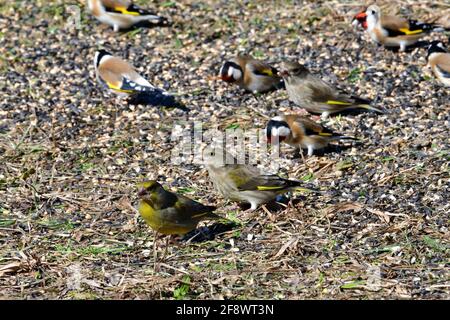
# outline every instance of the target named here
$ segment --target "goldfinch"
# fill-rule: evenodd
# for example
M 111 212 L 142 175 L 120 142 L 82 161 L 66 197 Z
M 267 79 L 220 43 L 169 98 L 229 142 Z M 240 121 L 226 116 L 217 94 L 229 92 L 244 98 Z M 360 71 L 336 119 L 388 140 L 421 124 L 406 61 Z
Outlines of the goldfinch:
M 259 60 L 254 59 L 249 56 L 239 56 L 227 61 L 223 64 L 219 72 L 219 76 L 223 81 L 236 84 L 242 88 L 253 93 L 261 93 L 281 88 L 283 87 L 282 79 L 276 74 L 278 73 L 276 69 L 268 64 Z
M 355 24 L 357 20 L 366 29 L 373 41 L 386 47 L 399 47 L 400 51 L 405 51 L 408 46 L 414 45 L 423 37 L 428 33 L 432 31 L 444 31 L 445 29 L 435 24 L 429 23 L 423 23 L 413 20 L 408 20 L 403 18 L 390 15 L 382 15 L 381 10 L 377 5 L 370 5 L 364 13 L 358 14 L 353 21 Z
M 147 104 L 157 106 L 162 106 L 179 108 L 185 111 L 189 110 L 174 99 L 175 98 L 167 92 L 161 89 L 155 87 L 144 78 L 136 72 L 132 65 L 118 57 L 113 56 L 105 50 L 98 50 L 95 55 L 94 62 L 97 81 L 112 92 L 122 97 L 129 97 L 129 103 L 134 104 Z
M 203 220 L 217 220 L 224 219 L 212 212 L 216 209 L 214 206 L 206 206 L 198 202 L 181 195 L 165 190 L 157 181 L 151 180 L 140 184 L 140 190 L 138 194 L 140 200 L 138 210 L 141 216 L 152 229 L 159 233 L 167 235 L 183 235 L 195 229 L 198 223 Z
M 215 188 L 224 198 L 236 201 L 249 203 L 251 206 L 250 210 L 256 210 L 259 205 L 272 201 L 279 195 L 292 191 L 316 191 L 312 189 L 301 187 L 304 183 L 300 181 L 290 180 L 282 178 L 276 175 L 263 174 L 255 167 L 243 164 L 237 164 L 237 160 L 221 149 L 217 149 L 214 156 L 205 155 L 205 163 L 210 178 L 213 183 Z
M 166 18 L 161 17 L 150 11 L 142 9 L 135 5 L 130 0 L 88 0 L 88 9 L 100 22 L 112 26 L 115 32 L 132 28 L 133 27 L 149 27 L 157 25 L 165 25 L 169 23 Z
M 324 119 L 330 114 L 341 112 L 345 110 L 360 108 L 376 111 L 382 113 L 379 109 L 370 106 L 371 101 L 354 96 L 338 90 L 327 83 L 311 74 L 306 67 L 296 62 L 285 62 L 281 74 L 284 79 L 287 92 L 290 100 L 311 113 L 320 113 Z
M 341 135 L 336 133 L 309 119 L 295 114 L 287 115 L 277 116 L 268 121 L 266 128 L 266 135 L 269 143 L 273 142 L 274 138 L 278 137 L 278 142 L 282 141 L 292 146 L 309 150 L 308 151 L 308 156 L 312 156 L 314 151 L 326 147 L 331 142 L 346 139 L 356 140 L 355 138 Z
M 383 29 L 390 30 L 403 30 L 404 32 L 417 30 L 421 29 L 425 32 L 438 31 L 442 31 L 446 29 L 441 26 L 433 23 L 425 23 L 414 20 L 392 15 L 383 14 L 380 18 L 380 22 Z M 367 14 L 365 9 L 353 17 L 352 24 L 355 27 L 361 26 L 365 31 L 368 27 L 367 20 Z
M 441 83 L 450 88 L 450 53 L 445 49 L 444 44 L 440 41 L 433 41 L 430 45 L 428 49 L 427 59 L 428 61 L 428 66 L 430 67 L 437 78 Z

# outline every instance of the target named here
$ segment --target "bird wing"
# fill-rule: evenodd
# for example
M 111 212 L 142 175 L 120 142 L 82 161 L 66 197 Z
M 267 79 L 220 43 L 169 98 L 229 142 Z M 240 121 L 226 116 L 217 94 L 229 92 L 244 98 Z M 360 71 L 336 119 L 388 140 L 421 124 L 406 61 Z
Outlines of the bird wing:
M 249 71 L 256 75 L 263 76 L 273 77 L 277 77 L 277 73 L 278 73 L 277 69 L 264 62 L 256 60 L 253 60 L 248 63 L 247 68 Z
M 131 0 L 100 0 L 100 1 L 103 5 L 103 6 L 111 8 L 118 7 L 127 7 L 131 4 Z
M 325 103 L 329 105 L 342 106 L 350 106 L 356 104 L 360 105 L 363 104 L 369 104 L 371 100 L 364 99 L 351 95 L 349 95 L 345 92 L 334 88 L 326 82 L 320 79 L 314 77 L 314 79 L 310 75 L 307 82 L 307 86 L 311 92 L 311 100 L 314 102 Z
M 299 186 L 300 182 L 284 179 L 276 175 L 261 175 L 255 176 L 247 180 L 247 182 L 237 187 L 241 191 L 248 191 L 252 190 L 265 191 L 276 191 L 283 190 L 287 188 L 292 187 Z
M 400 17 L 392 16 L 383 16 L 381 22 L 382 27 L 387 33 L 389 37 L 394 37 L 408 35 L 415 35 L 423 33 L 425 30 L 426 25 L 418 22 L 414 20 L 408 20 Z
M 149 83 L 144 85 L 141 84 L 136 81 L 130 80 L 127 76 L 123 76 L 120 90 L 133 93 L 144 92 L 153 92 L 163 94 L 166 92 L 161 89 L 156 88 Z
M 207 218 L 212 218 L 217 216 L 210 213 L 217 208 L 213 206 L 206 206 L 196 201 L 182 195 L 176 194 L 177 199 L 175 205 L 175 206 L 185 219 L 192 219 L 192 218 L 200 220 Z
M 323 136 L 330 137 L 335 135 L 334 132 L 329 129 L 324 127 L 318 123 L 306 117 L 299 117 L 293 122 L 299 125 L 304 131 L 306 135 L 318 135 Z
M 382 15 L 381 18 L 381 24 L 383 28 L 394 30 L 400 30 L 398 29 L 408 28 L 409 26 L 408 20 L 401 17 L 390 15 Z
M 108 1 L 103 0 L 103 3 L 107 12 L 134 16 L 139 16 L 156 15 L 155 13 L 148 10 L 143 9 L 133 4 L 129 1 L 125 1 L 121 0 L 122 1 L 113 0 L 115 1 L 107 0 Z
M 344 96 L 340 96 L 338 91 L 331 86 L 323 80 L 317 78 L 313 78 L 309 76 L 306 85 L 309 89 L 311 93 L 311 101 L 315 102 L 340 105 L 351 105 Z

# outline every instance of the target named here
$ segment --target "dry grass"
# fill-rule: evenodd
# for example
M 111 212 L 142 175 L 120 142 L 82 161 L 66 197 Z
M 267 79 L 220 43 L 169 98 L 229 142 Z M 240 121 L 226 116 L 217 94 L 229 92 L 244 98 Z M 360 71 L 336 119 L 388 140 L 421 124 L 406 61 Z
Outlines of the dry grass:
M 10 1 L 0 4 L 0 219 L 0 298 L 121 299 L 175 298 L 288 299 L 408 298 L 449 299 L 449 113 L 448 91 L 423 72 L 426 53 L 422 50 L 398 54 L 375 47 L 362 32 L 350 29 L 350 18 L 360 7 L 358 2 L 256 1 L 237 2 L 157 1 L 153 5 L 176 22 L 172 27 L 115 34 L 83 12 L 81 30 L 65 29 L 65 10 L 60 0 L 49 2 Z M 94 52 L 101 45 L 132 61 L 154 84 L 180 94 L 180 98 L 192 109 L 188 120 L 204 121 L 205 127 L 225 128 L 234 123 L 245 129 L 264 128 L 266 119 L 280 112 L 300 110 L 287 101 L 287 93 L 280 91 L 254 98 L 236 88 L 210 80 L 224 59 L 244 51 L 277 64 L 293 56 L 307 63 L 313 71 L 361 95 L 374 98 L 389 112 L 383 116 L 372 113 L 333 117 L 326 125 L 345 134 L 361 137 L 362 144 L 332 150 L 303 162 L 284 147 L 282 173 L 293 178 L 306 178 L 335 195 L 303 196 L 280 211 L 259 210 L 248 215 L 216 195 L 204 169 L 196 165 L 172 166 L 169 160 L 174 143 L 169 140 L 173 124 L 185 120 L 182 112 L 131 106 L 102 92 L 95 82 L 92 63 Z M 153 234 L 132 208 L 137 202 L 135 182 L 151 177 L 204 203 L 218 205 L 227 216 L 239 222 L 237 228 L 217 234 L 213 239 L 170 246 L 167 260 L 156 273 L 153 267 Z M 385 9 L 423 20 L 438 20 L 449 15 L 449 3 L 442 1 L 403 1 L 396 5 L 381 1 Z M 381 277 L 378 283 L 371 280 L 378 271 Z M 433 34 L 433 38 L 447 39 L 445 34 Z M 202 233 L 218 233 L 211 226 Z

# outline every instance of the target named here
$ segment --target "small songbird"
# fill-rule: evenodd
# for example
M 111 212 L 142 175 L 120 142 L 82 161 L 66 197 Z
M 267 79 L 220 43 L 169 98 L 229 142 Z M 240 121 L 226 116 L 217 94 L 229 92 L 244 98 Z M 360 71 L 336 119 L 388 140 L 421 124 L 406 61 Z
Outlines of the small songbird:
M 152 229 L 159 233 L 167 235 L 183 235 L 195 229 L 198 223 L 203 220 L 215 220 L 224 219 L 212 212 L 217 209 L 213 206 L 206 206 L 198 202 L 181 195 L 165 190 L 157 181 L 151 180 L 140 184 L 141 189 L 138 194 L 140 200 L 138 210 L 141 216 Z
M 398 31 L 406 33 L 417 30 L 423 30 L 423 32 L 441 31 L 446 30 L 443 26 L 437 24 L 420 22 L 416 20 L 408 19 L 402 17 L 391 15 L 386 14 L 382 14 L 380 18 L 380 22 L 383 29 L 389 30 L 394 33 Z M 352 20 L 352 25 L 355 27 L 361 26 L 364 30 L 368 29 L 366 8 L 362 11 L 355 15 Z
M 188 112 L 188 109 L 180 103 L 176 101 L 174 96 L 163 90 L 155 87 L 135 71 L 134 67 L 120 58 L 113 56 L 105 50 L 98 50 L 95 55 L 94 62 L 97 81 L 114 93 L 121 97 L 129 97 L 129 103 L 136 104 L 147 104 L 155 106 L 162 106 L 178 108 Z
M 168 25 L 168 19 L 161 17 L 150 11 L 142 9 L 135 5 L 129 0 L 88 0 L 88 7 L 91 13 L 102 23 L 112 26 L 115 32 L 132 28 L 133 27 L 150 27 L 158 25 Z
M 292 114 L 290 115 L 283 115 L 272 118 L 268 123 L 266 127 L 266 135 L 269 143 L 273 142 L 274 138 L 278 137 L 278 142 L 282 141 L 294 147 L 306 149 L 308 150 L 308 156 L 312 156 L 314 151 L 326 147 L 331 142 L 345 139 L 356 140 L 355 138 L 342 135 L 335 133 L 310 119 L 299 115 Z
M 365 28 L 373 41 L 386 47 L 398 47 L 401 51 L 405 51 L 407 47 L 417 44 L 419 40 L 427 34 L 433 31 L 444 31 L 445 29 L 441 26 L 431 23 L 424 23 L 413 20 L 409 20 L 404 18 L 391 15 L 383 15 L 380 8 L 375 5 L 371 5 L 363 12 L 356 15 L 353 21 L 354 25 L 359 23 Z
M 277 70 L 273 67 L 266 63 L 248 56 L 238 56 L 225 62 L 220 69 L 219 76 L 223 81 L 230 83 L 235 83 L 242 88 L 253 93 L 261 93 L 282 88 L 283 84 L 282 78 L 277 75 Z
M 357 97 L 338 90 L 326 82 L 310 73 L 306 67 L 296 62 L 285 62 L 281 74 L 285 81 L 286 89 L 288 93 L 290 100 L 311 113 L 321 113 L 323 118 L 327 118 L 329 114 L 341 112 L 345 110 L 361 108 L 369 110 L 373 110 L 382 113 L 382 111 L 374 107 L 370 106 L 371 101 L 369 100 Z
M 211 179 L 216 189 L 224 198 L 228 199 L 250 203 L 251 207 L 250 210 L 255 210 L 260 205 L 272 201 L 279 195 L 292 191 L 317 191 L 313 189 L 302 187 L 304 183 L 300 181 L 290 180 L 282 178 L 276 175 L 263 174 L 254 166 L 242 164 L 238 164 L 236 159 L 222 149 L 216 148 L 214 156 L 205 156 L 205 164 Z
M 437 78 L 441 83 L 450 88 L 450 54 L 441 41 L 433 41 L 430 45 L 428 49 L 427 59 L 428 61 L 428 66 L 430 67 Z

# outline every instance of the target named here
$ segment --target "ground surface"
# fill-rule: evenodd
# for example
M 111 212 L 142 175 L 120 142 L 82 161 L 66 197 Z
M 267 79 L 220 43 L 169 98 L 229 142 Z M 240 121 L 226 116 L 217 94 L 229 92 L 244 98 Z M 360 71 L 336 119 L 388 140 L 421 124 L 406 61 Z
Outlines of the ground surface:
M 0 12 L 0 298 L 57 299 L 174 299 L 246 298 L 285 299 L 449 298 L 449 112 L 448 92 L 424 71 L 426 52 L 422 50 L 399 54 L 377 48 L 362 32 L 351 29 L 350 19 L 365 3 L 289 1 L 154 1 L 138 1 L 141 5 L 152 6 L 173 19 L 174 26 L 116 34 L 83 12 L 79 31 L 66 25 L 68 14 L 61 1 L 1 1 Z M 376 99 L 378 106 L 387 110 L 387 114 L 364 113 L 330 118 L 325 124 L 334 130 L 361 138 L 362 143 L 332 149 L 303 161 L 288 147 L 283 147 L 281 175 L 308 181 L 330 192 L 322 195 L 302 195 L 287 208 L 275 212 L 264 209 L 248 214 L 215 193 L 204 168 L 194 164 L 175 166 L 169 160 L 175 143 L 169 138 L 174 124 L 186 119 L 182 111 L 130 106 L 100 90 L 96 84 L 92 62 L 95 50 L 102 46 L 131 61 L 155 84 L 177 93 L 191 110 L 188 121 L 200 120 L 205 128 L 263 128 L 268 118 L 280 112 L 301 112 L 300 108 L 288 102 L 286 92 L 280 91 L 255 97 L 212 79 L 223 60 L 243 51 L 277 65 L 285 58 L 296 58 L 308 65 L 312 71 L 356 94 Z M 170 245 L 166 259 L 155 272 L 153 257 L 153 234 L 136 212 L 136 183 L 146 178 L 157 178 L 168 187 L 205 203 L 220 206 L 222 212 L 239 224 L 230 231 L 204 223 L 203 233 L 213 238 Z M 396 3 L 384 1 L 383 10 L 425 20 L 449 22 L 449 1 L 402 1 Z M 158 255 L 163 255 L 165 240 L 159 240 Z M 431 36 L 447 41 L 448 36 L 442 33 Z

